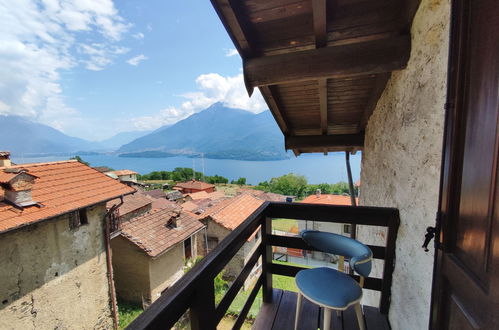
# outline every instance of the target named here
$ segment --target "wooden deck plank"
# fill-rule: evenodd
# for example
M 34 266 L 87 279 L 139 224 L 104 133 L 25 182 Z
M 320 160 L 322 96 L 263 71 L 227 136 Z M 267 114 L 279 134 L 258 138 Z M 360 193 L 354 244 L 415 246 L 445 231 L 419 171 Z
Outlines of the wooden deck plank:
M 366 320 L 366 326 L 367 330 L 390 330 L 390 328 L 388 320 L 386 315 L 381 314 L 377 308 L 370 306 L 365 306 L 363 307 L 365 322 Z
M 298 325 L 298 329 L 301 330 L 317 329 L 319 325 L 320 311 L 320 307 L 315 304 L 311 302 L 305 298 L 303 298 L 299 324 Z
M 351 306 L 351 307 L 344 311 L 343 314 L 343 325 L 344 329 L 351 330 L 359 330 L 358 322 L 357 319 L 355 311 L 353 306 Z
M 297 294 L 294 292 L 284 291 L 278 311 L 272 329 L 275 330 L 285 330 L 294 329 L 295 314 L 296 306 L 296 300 Z
M 259 313 L 252 327 L 252 329 L 258 330 L 262 329 L 263 330 L 271 330 L 282 298 L 283 290 L 277 289 L 273 289 L 272 294 L 272 303 L 264 303 L 261 308 Z
M 295 292 L 285 291 L 278 289 L 273 289 L 273 302 L 266 304 L 264 303 L 252 328 L 256 330 L 283 330 L 294 329 L 297 294 Z M 304 298 L 303 300 L 300 321 L 298 329 L 323 329 L 323 310 L 313 303 Z M 390 330 L 390 328 L 387 316 L 380 313 L 378 308 L 367 306 L 363 306 L 364 319 L 366 326 L 366 330 Z M 354 308 L 352 307 L 341 313 L 339 318 L 334 310 L 332 314 L 331 328 L 326 330 L 358 330 L 359 328 Z

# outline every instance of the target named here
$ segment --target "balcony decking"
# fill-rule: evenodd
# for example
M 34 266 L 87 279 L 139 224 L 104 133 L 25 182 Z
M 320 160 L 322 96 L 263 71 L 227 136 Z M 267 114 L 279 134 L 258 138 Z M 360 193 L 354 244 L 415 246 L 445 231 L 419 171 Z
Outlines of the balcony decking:
M 296 302 L 297 295 L 295 292 L 285 291 L 278 289 L 273 289 L 272 296 L 273 298 L 271 303 L 264 303 L 256 320 L 252 328 L 255 330 L 285 330 L 294 329 Z M 322 326 L 322 314 L 320 308 L 306 299 L 303 299 L 299 328 L 304 330 L 315 329 L 319 329 L 324 330 Z M 377 308 L 369 306 L 363 306 L 364 317 L 366 326 L 366 330 L 389 330 L 390 326 L 386 316 L 380 313 Z M 333 313 L 331 329 L 338 330 L 358 330 L 359 328 L 354 310 L 351 308 L 343 312 L 339 318 Z
M 245 282 L 258 260 L 262 259 L 262 272 L 250 292 L 233 326 L 235 330 L 240 330 L 260 289 L 262 293 L 264 304 L 255 324 L 254 329 L 293 329 L 296 303 L 296 294 L 273 289 L 272 274 L 293 277 L 304 267 L 274 263 L 272 250 L 274 246 L 311 251 L 315 250 L 298 237 L 272 235 L 272 219 L 293 219 L 385 227 L 387 231 L 385 246 L 370 246 L 374 258 L 383 261 L 382 278 L 370 277 L 365 278 L 364 288 L 380 292 L 380 310 L 369 308 L 364 309 L 368 330 L 377 329 L 390 329 L 385 316 L 389 310 L 391 284 L 395 253 L 395 244 L 399 223 L 398 210 L 392 208 L 339 206 L 298 203 L 285 203 L 265 202 L 239 226 L 235 229 L 185 275 L 133 322 L 129 325 L 128 329 L 170 329 L 188 310 L 192 330 L 215 330 Z M 259 229 L 261 233 L 261 242 L 247 261 L 241 272 L 234 281 L 217 306 L 215 304 L 214 279 L 232 259 L 245 243 Z M 304 307 L 303 322 L 312 322 L 304 325 L 303 329 L 319 329 L 320 317 L 319 308 L 308 302 Z M 355 313 L 347 310 L 340 319 L 334 318 L 335 323 L 341 322 L 341 326 L 333 324 L 335 330 L 340 329 L 350 330 L 357 329 Z M 351 275 L 354 279 L 359 280 L 359 276 Z

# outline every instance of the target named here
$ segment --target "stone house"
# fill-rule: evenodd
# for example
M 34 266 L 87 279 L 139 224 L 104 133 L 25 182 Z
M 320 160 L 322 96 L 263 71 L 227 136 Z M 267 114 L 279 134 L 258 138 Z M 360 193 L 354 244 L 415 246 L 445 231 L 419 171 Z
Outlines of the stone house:
M 105 173 L 111 176 L 116 176 L 119 181 L 126 183 L 137 183 L 137 172 L 124 169 L 126 170 L 119 170 L 107 172 Z
M 191 181 L 181 182 L 177 183 L 172 189 L 177 190 L 184 194 L 196 193 L 197 192 L 204 191 L 208 193 L 214 192 L 215 190 L 215 185 L 200 181 L 194 180 L 189 180 Z
M 208 252 L 212 250 L 227 236 L 235 229 L 250 215 L 265 202 L 249 194 L 242 194 L 232 198 L 223 200 L 219 202 L 215 205 L 209 208 L 199 215 L 199 219 L 206 225 L 207 244 Z M 251 255 L 252 255 L 260 240 L 258 229 L 248 240 L 233 259 L 228 264 L 225 269 L 225 276 L 230 279 L 234 278 L 239 274 Z
M 132 195 L 128 195 L 123 198 L 123 203 L 117 208 L 116 212 L 120 222 L 124 222 L 144 214 L 148 212 L 152 209 L 153 200 L 139 192 Z M 107 208 L 110 209 L 115 205 L 121 203 L 121 199 L 115 199 L 107 203 Z
M 0 255 L 0 329 L 92 328 L 113 328 L 113 319 L 116 315 L 112 274 L 110 270 L 109 239 L 105 234 L 108 221 L 106 206 L 107 201 L 135 192 L 134 190 L 77 161 L 66 161 L 9 166 L 10 162 L 4 161 L 0 171 L 0 244 L 2 248 Z
M 196 258 L 198 254 L 197 246 L 205 243 L 204 230 L 205 226 L 200 222 L 194 214 L 170 207 L 155 209 L 143 215 L 122 223 L 120 235 L 112 239 L 111 244 L 113 256 L 113 266 L 115 278 L 117 296 L 126 301 L 141 303 L 147 305 L 154 301 L 184 274 L 184 267 L 186 259 Z

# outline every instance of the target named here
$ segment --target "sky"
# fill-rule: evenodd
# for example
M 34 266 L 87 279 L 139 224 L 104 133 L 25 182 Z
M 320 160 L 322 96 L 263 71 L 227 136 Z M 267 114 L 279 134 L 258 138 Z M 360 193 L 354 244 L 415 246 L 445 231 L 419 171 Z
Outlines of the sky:
M 260 94 L 256 90 L 251 100 L 247 95 L 243 81 L 241 60 L 209 0 L 128 0 L 124 1 L 98 0 L 0 0 L 0 99 L 0 115 L 19 115 L 56 128 L 69 135 L 95 141 L 111 137 L 118 132 L 155 129 L 176 122 L 217 102 L 222 102 L 229 107 L 242 109 L 257 113 L 267 108 Z

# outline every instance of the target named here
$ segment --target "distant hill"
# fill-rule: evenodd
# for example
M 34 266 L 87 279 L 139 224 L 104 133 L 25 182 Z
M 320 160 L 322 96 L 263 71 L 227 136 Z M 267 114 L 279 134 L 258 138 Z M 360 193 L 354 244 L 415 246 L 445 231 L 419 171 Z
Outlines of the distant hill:
M 13 155 L 28 154 L 40 154 L 68 153 L 82 151 L 96 150 L 101 148 L 100 144 L 69 136 L 49 126 L 43 124 L 35 123 L 23 117 L 17 116 L 0 116 L 0 150 L 5 150 L 10 151 Z
M 289 158 L 284 149 L 283 137 L 269 110 L 256 114 L 243 110 L 227 108 L 220 103 L 216 103 L 210 107 L 183 120 L 167 128 L 162 128 L 122 146 L 118 151 L 125 157 L 150 157 L 155 154 L 159 157 L 173 155 L 196 156 L 203 153 L 206 158 L 235 159 L 244 160 L 275 160 Z
M 106 149 L 112 150 L 116 150 L 121 146 L 130 142 L 136 139 L 146 135 L 153 131 L 134 131 L 122 132 L 115 135 L 110 138 L 103 140 L 99 142 L 102 147 Z

